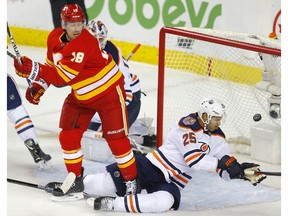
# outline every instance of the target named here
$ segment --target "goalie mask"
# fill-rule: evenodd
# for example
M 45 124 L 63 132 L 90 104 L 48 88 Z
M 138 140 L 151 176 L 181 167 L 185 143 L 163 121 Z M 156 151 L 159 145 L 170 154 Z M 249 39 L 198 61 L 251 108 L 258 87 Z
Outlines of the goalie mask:
M 226 117 L 225 110 L 225 105 L 220 101 L 213 98 L 207 98 L 202 101 L 198 111 L 198 114 L 204 125 L 204 130 L 207 131 L 207 126 L 212 118 L 213 117 L 220 117 L 222 118 L 221 121 L 224 122 Z M 207 113 L 207 117 L 206 121 L 204 121 L 202 115 L 205 113 Z
M 107 38 L 108 30 L 103 22 L 102 22 L 98 20 L 93 20 L 89 22 L 87 26 L 87 29 L 96 39 L 97 37 L 101 45 L 101 48 L 104 49 L 106 45 L 107 41 Z

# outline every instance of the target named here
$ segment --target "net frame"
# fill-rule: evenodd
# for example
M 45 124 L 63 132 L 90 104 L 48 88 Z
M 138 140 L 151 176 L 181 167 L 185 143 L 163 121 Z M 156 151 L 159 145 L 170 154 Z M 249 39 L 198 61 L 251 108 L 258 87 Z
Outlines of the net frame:
M 225 38 L 213 35 L 209 35 L 209 31 L 213 31 L 215 30 L 202 29 L 198 28 L 189 29 L 170 27 L 165 26 L 160 29 L 159 35 L 159 48 L 158 71 L 158 85 L 157 108 L 157 142 L 158 148 L 162 144 L 163 140 L 163 125 L 164 105 L 165 65 L 165 56 L 166 42 L 166 38 L 168 34 L 175 35 L 181 37 L 187 38 L 191 38 L 194 40 L 198 40 L 218 44 L 226 46 L 233 47 L 245 50 L 268 54 L 276 56 L 281 56 L 281 47 L 273 44 L 274 47 L 270 47 L 238 40 L 239 39 L 233 39 Z M 266 40 L 265 38 L 261 38 L 261 40 Z

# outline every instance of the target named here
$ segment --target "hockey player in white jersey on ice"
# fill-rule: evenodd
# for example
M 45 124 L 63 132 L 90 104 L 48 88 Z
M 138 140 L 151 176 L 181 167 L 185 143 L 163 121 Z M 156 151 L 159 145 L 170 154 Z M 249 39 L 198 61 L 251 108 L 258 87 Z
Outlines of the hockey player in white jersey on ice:
M 106 167 L 107 173 L 88 174 L 84 179 L 85 193 L 88 197 L 87 203 L 96 210 L 101 210 L 138 213 L 153 212 L 164 212 L 172 209 L 176 211 L 179 207 L 181 199 L 181 192 L 192 178 L 192 170 L 203 170 L 215 172 L 221 177 L 228 181 L 231 179 L 239 179 L 248 180 L 255 186 L 267 177 L 264 175 L 246 175 L 245 171 L 252 171 L 259 170 L 259 165 L 252 163 L 244 163 L 240 164 L 229 152 L 228 145 L 225 139 L 225 135 L 219 126 L 225 115 L 225 107 L 223 103 L 213 98 L 209 98 L 202 101 L 197 112 L 188 115 L 181 118 L 178 123 L 172 126 L 166 139 L 162 146 L 145 156 L 141 155 L 136 157 L 136 161 L 138 172 L 138 176 L 142 189 L 146 189 L 146 193 L 125 196 L 125 184 L 116 164 L 111 164 Z
M 51 156 L 48 154 L 44 153 L 40 147 L 39 143 L 39 139 L 37 135 L 36 130 L 30 117 L 26 109 L 22 103 L 22 101 L 17 85 L 15 81 L 11 75 L 7 74 L 7 115 L 10 120 L 14 123 L 15 129 L 21 140 L 23 140 L 24 144 L 28 149 L 30 153 L 33 158 L 34 162 L 39 164 L 41 168 L 48 168 L 52 165 L 50 164 Z M 31 95 L 26 93 L 26 98 L 32 99 Z M 37 100 L 36 96 L 33 100 Z

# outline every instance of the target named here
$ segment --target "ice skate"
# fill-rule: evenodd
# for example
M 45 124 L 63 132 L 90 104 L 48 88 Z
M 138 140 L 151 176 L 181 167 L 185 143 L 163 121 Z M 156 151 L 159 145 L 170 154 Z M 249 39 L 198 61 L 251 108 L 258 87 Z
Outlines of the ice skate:
M 83 176 L 83 171 L 81 175 L 76 177 L 74 173 L 70 172 L 60 187 L 55 187 L 54 191 L 52 193 L 52 198 L 50 198 L 54 201 L 72 201 L 79 200 L 84 198 L 84 194 L 83 193 L 84 189 Z
M 139 182 L 138 179 L 134 179 L 134 180 L 127 181 L 126 184 L 126 195 L 137 194 L 141 192 L 141 190 L 142 190 Z
M 45 187 L 50 189 L 46 192 L 51 193 L 55 190 L 61 187 L 62 185 L 62 183 L 60 182 L 50 182 L 46 185 L 47 186 Z
M 87 199 L 87 204 L 92 207 L 94 208 L 94 210 L 112 211 L 114 210 L 113 202 L 115 199 L 115 197 L 100 197 L 96 198 L 91 198 Z
M 45 163 L 51 160 L 51 156 L 49 154 L 45 154 L 40 147 L 39 144 L 35 143 L 36 142 L 32 139 L 27 139 L 24 143 L 25 145 L 28 149 L 30 153 L 33 158 L 35 163 L 40 163 L 38 162 L 43 161 Z

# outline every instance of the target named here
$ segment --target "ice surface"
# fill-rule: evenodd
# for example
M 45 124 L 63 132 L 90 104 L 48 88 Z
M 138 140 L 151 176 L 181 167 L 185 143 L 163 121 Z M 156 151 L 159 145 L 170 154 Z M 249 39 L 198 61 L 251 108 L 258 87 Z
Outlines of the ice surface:
M 281 215 L 281 177 L 268 177 L 261 185 L 254 187 L 248 182 L 237 180 L 227 182 L 210 173 L 200 172 L 195 172 L 192 180 L 183 192 L 182 201 L 179 211 L 173 211 L 165 213 L 165 215 L 223 216 L 228 215 L 238 216 L 242 215 L 251 216 L 276 216 Z M 13 124 L 7 120 L 7 178 L 19 180 L 41 185 L 45 185 L 51 181 L 61 181 L 65 178 L 67 174 L 62 157 L 62 153 L 58 139 L 58 134 L 59 130 L 58 125 L 60 112 L 64 98 L 70 91 L 69 87 L 58 89 L 54 87 L 50 87 L 41 100 L 40 105 L 36 106 L 29 104 L 24 97 L 27 86 L 25 79 L 17 77 L 14 71 L 12 58 L 7 57 L 8 71 L 15 78 L 23 97 L 24 104 L 28 111 L 38 132 L 41 148 L 52 156 L 52 168 L 48 170 L 40 169 L 33 161 L 28 151 L 16 133 Z M 45 191 L 15 184 L 7 183 L 7 214 L 13 216 L 29 216 L 33 215 L 37 216 L 66 215 L 72 216 L 99 215 L 107 215 L 112 213 L 106 212 L 97 212 L 92 209 L 82 200 L 74 202 L 68 202 L 60 203 L 51 201 L 51 194 L 45 192 Z M 137 73 L 141 81 L 142 89 L 147 95 L 142 98 L 142 108 L 139 118 L 144 116 L 155 117 L 156 113 L 156 97 L 156 86 L 157 67 L 131 61 L 130 65 L 131 69 Z M 39 48 L 19 46 L 22 55 L 26 55 L 37 61 L 44 62 L 46 53 L 45 49 Z M 253 160 L 247 155 L 236 155 L 237 159 L 242 162 L 247 161 L 260 163 L 263 170 L 276 171 L 281 171 L 281 165 L 275 165 Z M 100 163 L 84 160 L 85 174 L 104 171 L 106 163 Z M 116 213 L 113 215 L 128 215 L 128 213 Z

